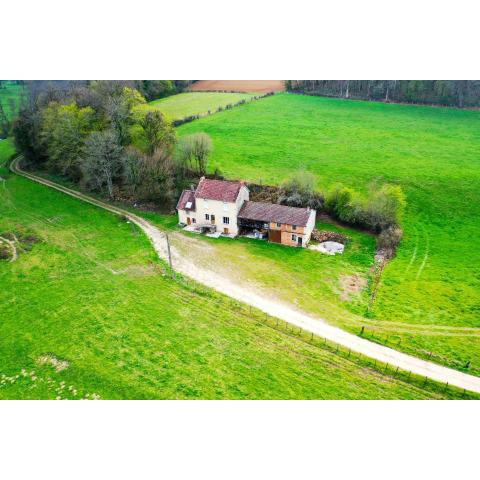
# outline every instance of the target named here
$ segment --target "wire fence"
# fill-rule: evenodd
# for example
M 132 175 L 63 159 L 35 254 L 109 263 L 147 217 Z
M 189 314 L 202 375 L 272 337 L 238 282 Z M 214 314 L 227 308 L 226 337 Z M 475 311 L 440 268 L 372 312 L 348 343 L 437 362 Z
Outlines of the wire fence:
M 248 320 L 287 336 L 297 341 L 338 356 L 347 361 L 352 362 L 359 367 L 370 369 L 381 375 L 386 376 L 415 387 L 435 393 L 442 397 L 454 399 L 478 399 L 477 394 L 453 386 L 448 383 L 443 384 L 425 377 L 420 376 L 410 371 L 403 370 L 396 366 L 371 358 L 330 340 L 324 337 L 320 337 L 311 332 L 252 307 L 220 294 L 205 289 L 194 282 L 177 275 L 175 279 L 193 294 L 204 296 L 206 300 L 219 303 L 224 307 Z

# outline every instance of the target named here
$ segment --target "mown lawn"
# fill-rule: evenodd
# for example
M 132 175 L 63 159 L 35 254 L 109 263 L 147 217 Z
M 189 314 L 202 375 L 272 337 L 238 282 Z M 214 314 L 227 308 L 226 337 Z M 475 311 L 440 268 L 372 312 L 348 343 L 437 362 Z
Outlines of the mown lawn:
M 162 274 L 165 267 L 156 257 L 146 238 L 132 225 L 106 212 L 11 174 L 0 186 L 0 232 L 33 237 L 37 240 L 12 263 L 0 262 L 0 398 L 224 398 L 432 398 L 453 397 L 460 394 L 429 384 L 422 388 L 379 373 L 353 360 L 310 345 L 253 321 L 252 317 L 223 297 L 180 279 L 172 281 Z
M 200 92 L 187 92 L 152 101 L 141 107 L 142 110 L 147 109 L 152 109 L 159 110 L 170 118 L 174 120 L 197 114 L 206 114 L 208 111 L 215 112 L 219 106 L 224 107 L 229 104 L 233 104 L 238 102 L 243 99 L 248 100 L 252 98 L 255 94 L 245 93 Z
M 470 371 L 480 375 L 480 251 L 476 246 L 480 233 L 480 112 L 430 107 L 395 105 L 284 94 L 278 95 L 178 127 L 179 136 L 205 130 L 212 138 L 214 146 L 209 169 L 219 168 L 227 177 L 277 185 L 293 171 L 303 168 L 315 174 L 318 188 L 322 189 L 336 182 L 342 182 L 364 192 L 372 182 L 391 182 L 401 185 L 407 195 L 408 207 L 403 223 L 404 235 L 396 257 L 385 269 L 376 301 L 369 318 L 364 318 L 367 330 L 375 333 L 379 341 L 400 342 L 399 348 L 460 369 L 470 360 Z M 298 272 L 298 281 L 308 285 L 309 272 Z M 332 322 L 341 323 L 332 315 Z

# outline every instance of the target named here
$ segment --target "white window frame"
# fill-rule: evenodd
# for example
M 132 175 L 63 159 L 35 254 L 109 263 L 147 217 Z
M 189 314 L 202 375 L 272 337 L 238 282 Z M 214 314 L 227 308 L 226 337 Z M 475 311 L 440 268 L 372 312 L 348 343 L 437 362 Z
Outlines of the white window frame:
M 196 223 L 196 218 L 191 218 L 192 223 Z
M 223 223 L 224 225 L 228 225 L 230 224 L 229 222 L 230 218 L 228 217 L 223 217 Z
M 292 234 L 291 239 L 293 240 L 291 241 L 297 242 L 297 238 L 298 238 L 296 234 Z
M 227 212 L 228 212 L 228 204 L 229 203 L 225 202 L 223 204 L 223 210 Z
M 296 230 L 297 229 L 297 225 L 292 225 L 292 230 Z
M 205 209 L 208 209 L 208 201 L 207 199 L 203 199 L 203 205 Z
M 205 220 L 209 221 L 210 220 L 210 216 L 207 212 L 207 214 L 205 214 Z

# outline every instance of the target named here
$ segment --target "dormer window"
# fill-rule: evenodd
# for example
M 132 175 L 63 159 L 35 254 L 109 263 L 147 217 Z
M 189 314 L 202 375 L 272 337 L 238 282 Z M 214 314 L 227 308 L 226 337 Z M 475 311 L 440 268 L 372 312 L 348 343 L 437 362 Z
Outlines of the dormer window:
M 292 230 L 296 230 L 297 228 L 297 226 L 296 225 L 292 225 Z

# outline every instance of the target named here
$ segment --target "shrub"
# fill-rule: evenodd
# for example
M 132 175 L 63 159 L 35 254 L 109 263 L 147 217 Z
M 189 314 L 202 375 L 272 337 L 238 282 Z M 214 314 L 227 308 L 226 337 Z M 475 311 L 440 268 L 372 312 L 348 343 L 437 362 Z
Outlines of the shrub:
M 4 243 L 0 243 L 0 260 L 9 260 L 11 257 L 11 251 L 10 247 L 6 244 Z
M 377 251 L 382 251 L 386 258 L 392 258 L 401 239 L 402 235 L 402 231 L 399 227 L 391 226 L 383 230 L 382 230 L 377 239 Z
M 366 204 L 365 213 L 365 220 L 374 230 L 379 231 L 386 229 L 391 226 L 395 226 L 400 224 L 406 205 L 405 197 L 400 186 L 386 184 L 382 186 L 380 190 L 370 193 Z
M 376 232 L 379 232 L 390 227 L 399 225 L 404 212 L 406 203 L 404 195 L 400 187 L 388 184 L 384 185 L 378 190 L 371 189 L 367 198 L 361 196 L 351 188 L 346 187 L 341 184 L 336 184 L 326 193 L 324 204 L 325 210 L 335 217 L 347 223 L 358 225 L 362 226 Z
M 323 205 L 323 199 L 322 195 L 314 191 L 314 176 L 309 172 L 299 171 L 286 180 L 280 188 L 279 197 L 279 203 L 285 205 L 297 207 L 309 207 L 313 209 L 320 210 Z

